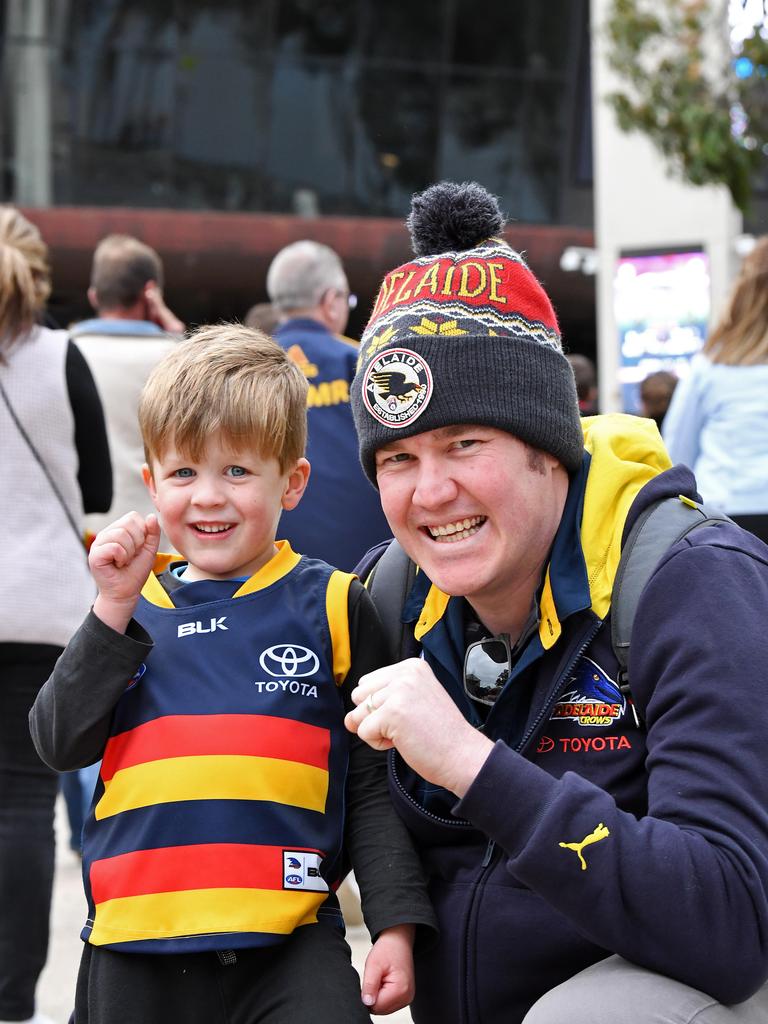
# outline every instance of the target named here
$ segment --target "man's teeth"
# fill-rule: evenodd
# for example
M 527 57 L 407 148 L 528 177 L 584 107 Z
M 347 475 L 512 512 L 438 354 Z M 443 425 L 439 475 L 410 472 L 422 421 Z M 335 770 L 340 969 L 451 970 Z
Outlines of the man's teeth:
M 475 534 L 486 520 L 485 516 L 476 516 L 440 526 L 429 526 L 428 530 L 433 539 L 443 542 L 453 542 L 465 539 Z
M 207 533 L 217 533 L 225 531 L 230 528 L 230 524 L 217 525 L 201 524 L 196 524 L 196 530 Z

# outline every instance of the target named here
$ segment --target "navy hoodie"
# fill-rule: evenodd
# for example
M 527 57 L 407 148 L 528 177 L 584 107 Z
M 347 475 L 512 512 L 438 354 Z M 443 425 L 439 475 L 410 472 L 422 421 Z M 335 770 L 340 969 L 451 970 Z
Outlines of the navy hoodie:
M 437 600 L 426 574 L 419 573 L 402 617 L 415 625 L 422 652 L 460 709 L 497 744 L 462 801 L 416 776 L 395 752 L 389 756 L 392 795 L 420 850 L 441 928 L 440 943 L 417 954 L 416 1024 L 516 1024 L 542 994 L 613 952 L 732 1004 L 750 997 L 768 977 L 768 592 L 768 547 L 734 525 L 699 529 L 669 550 L 655 570 L 637 608 L 630 659 L 631 691 L 646 720 L 641 729 L 616 684 L 618 668 L 610 640 L 610 593 L 623 539 L 641 511 L 658 498 L 682 494 L 697 498 L 693 476 L 685 466 L 672 468 L 651 421 L 613 415 L 585 421 L 587 454 L 573 480 L 540 597 L 539 624 L 484 723 L 462 690 L 463 600 Z M 437 611 L 424 627 L 427 594 Z

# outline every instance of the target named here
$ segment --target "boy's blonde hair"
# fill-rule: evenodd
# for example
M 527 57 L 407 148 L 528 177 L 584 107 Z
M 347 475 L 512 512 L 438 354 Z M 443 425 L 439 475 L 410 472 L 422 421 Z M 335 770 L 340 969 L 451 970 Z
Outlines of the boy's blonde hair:
M 276 457 L 283 473 L 295 463 L 305 452 L 307 427 L 306 414 L 307 382 L 301 371 L 276 342 L 262 333 L 238 324 L 221 324 L 199 328 L 185 341 L 179 343 L 152 371 L 143 389 L 139 407 L 139 420 L 147 462 L 151 464 L 152 457 L 162 458 L 169 445 L 195 460 L 201 457 L 210 436 L 218 431 L 236 450 L 254 448 L 262 457 Z

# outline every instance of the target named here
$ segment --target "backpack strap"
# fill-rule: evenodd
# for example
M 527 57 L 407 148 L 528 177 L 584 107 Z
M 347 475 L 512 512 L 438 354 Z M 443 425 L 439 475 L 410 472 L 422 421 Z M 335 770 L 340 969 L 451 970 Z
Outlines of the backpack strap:
M 367 586 L 375 605 L 389 641 L 391 658 L 394 663 L 412 655 L 412 639 L 406 626 L 402 621 L 402 610 L 415 578 L 416 567 L 397 540 L 393 539 L 383 552 L 367 580 Z
M 619 664 L 618 684 L 622 693 L 631 705 L 636 724 L 640 726 L 637 708 L 631 696 L 628 674 L 628 665 L 633 624 L 640 597 L 653 572 L 667 551 L 695 528 L 732 521 L 725 514 L 702 505 L 683 495 L 658 500 L 642 512 L 631 529 L 623 548 L 613 587 L 611 603 L 611 637 L 613 649 Z

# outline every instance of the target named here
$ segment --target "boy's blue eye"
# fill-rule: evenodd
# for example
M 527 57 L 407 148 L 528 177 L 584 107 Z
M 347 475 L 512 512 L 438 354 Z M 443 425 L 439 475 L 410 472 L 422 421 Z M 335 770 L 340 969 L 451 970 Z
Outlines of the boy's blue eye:
M 181 478 L 188 478 L 194 475 L 194 471 L 188 467 L 184 467 L 179 469 L 174 472 L 174 476 Z
M 247 475 L 247 470 L 240 466 L 230 466 L 228 472 L 234 477 L 241 477 Z

